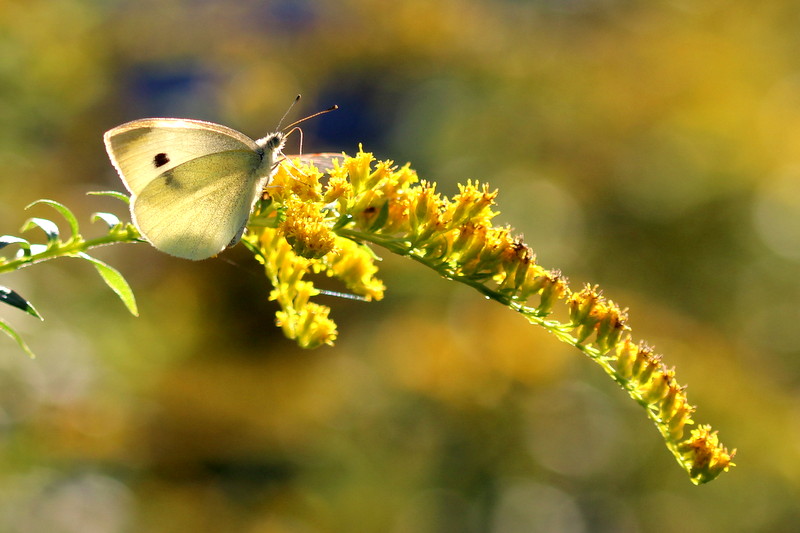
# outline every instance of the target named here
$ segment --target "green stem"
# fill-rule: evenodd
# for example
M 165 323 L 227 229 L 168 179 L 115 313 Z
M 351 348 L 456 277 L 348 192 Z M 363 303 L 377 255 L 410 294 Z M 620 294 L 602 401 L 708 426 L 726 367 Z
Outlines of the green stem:
M 135 242 L 142 242 L 139 235 L 133 226 L 129 225 L 123 228 L 111 231 L 106 235 L 94 239 L 86 240 L 79 236 L 62 243 L 58 242 L 47 247 L 43 252 L 22 256 L 0 264 L 0 274 L 20 269 L 34 264 L 61 257 L 70 257 L 97 247 L 120 243 Z

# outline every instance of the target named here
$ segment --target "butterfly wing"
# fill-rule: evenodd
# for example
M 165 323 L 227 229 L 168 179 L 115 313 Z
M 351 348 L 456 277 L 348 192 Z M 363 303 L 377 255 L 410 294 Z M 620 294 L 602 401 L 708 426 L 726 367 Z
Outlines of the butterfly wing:
M 144 236 L 158 249 L 174 256 L 195 260 L 205 259 L 217 254 L 230 245 L 246 223 L 253 203 L 266 181 L 259 171 L 262 161 L 261 156 L 252 150 L 231 150 L 198 157 L 161 173 L 150 180 L 133 200 L 132 211 L 134 222 Z
M 286 157 L 291 160 L 300 162 L 307 165 L 314 165 L 318 170 L 324 174 L 329 173 L 334 167 L 333 160 L 337 159 L 341 162 L 346 157 L 341 153 L 312 153 L 314 154 L 292 155 L 287 155 Z
M 252 139 L 237 131 L 221 125 L 198 120 L 167 118 L 148 118 L 125 123 L 106 132 L 104 138 L 107 151 L 124 184 L 133 195 L 138 195 L 157 177 L 187 162 L 210 154 L 229 151 L 257 151 L 258 147 Z

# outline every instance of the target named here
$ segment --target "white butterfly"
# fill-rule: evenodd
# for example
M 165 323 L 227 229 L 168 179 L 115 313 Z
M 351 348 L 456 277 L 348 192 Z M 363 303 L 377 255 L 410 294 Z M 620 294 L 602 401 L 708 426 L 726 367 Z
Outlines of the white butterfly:
M 104 136 L 105 145 L 111 161 L 131 195 L 131 214 L 134 223 L 144 237 L 159 250 L 178 257 L 194 260 L 210 258 L 239 241 L 254 203 L 274 174 L 285 140 L 283 132 L 276 132 L 256 140 L 228 127 L 204 121 L 172 118 L 148 118 L 125 123 L 106 132 Z

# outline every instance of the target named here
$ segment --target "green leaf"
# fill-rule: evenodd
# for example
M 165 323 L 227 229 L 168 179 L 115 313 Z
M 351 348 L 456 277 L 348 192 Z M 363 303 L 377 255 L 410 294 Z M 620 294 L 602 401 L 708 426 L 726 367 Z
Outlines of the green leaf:
M 258 246 L 254 245 L 245 238 L 240 241 L 247 247 L 253 254 L 263 262 L 267 260 Z
M 338 230 L 343 228 L 352 222 L 354 219 L 352 215 L 348 213 L 343 215 L 339 217 L 336 222 L 331 229 L 335 232 Z
M 92 215 L 91 220 L 93 222 L 100 220 L 106 223 L 110 230 L 122 225 L 122 223 L 119 218 L 115 215 L 111 213 L 103 212 L 97 212 Z
M 72 236 L 77 236 L 79 233 L 79 225 L 75 216 L 67 207 L 60 203 L 49 199 L 39 199 L 25 207 L 26 210 L 37 204 L 44 204 L 50 206 L 61 214 L 69 224 Z
M 83 252 L 76 254 L 76 255 L 92 263 L 105 282 L 119 297 L 128 309 L 134 316 L 138 316 L 138 310 L 133 292 L 129 285 L 120 272 L 103 262 Z
M 15 291 L 3 286 L 0 286 L 0 302 L 16 307 L 42 320 L 43 319 L 31 304 Z
M 43 253 L 47 251 L 48 249 L 48 245 L 35 243 L 30 245 L 30 251 L 32 255 L 35 255 Z
M 384 202 L 378 215 L 370 226 L 369 231 L 374 232 L 378 230 L 383 227 L 386 223 L 388 219 L 389 213 L 389 201 Z
M 93 191 L 87 193 L 88 195 L 103 196 L 109 196 L 120 200 L 126 203 L 126 204 L 130 204 L 130 197 L 123 193 L 115 191 Z
M 27 240 L 17 237 L 9 235 L 0 236 L 0 249 L 1 249 L 11 244 L 18 244 L 24 256 L 30 256 L 31 254 L 30 247 L 31 249 L 31 244 Z
M 28 346 L 16 332 L 15 330 L 4 321 L 0 320 L 0 328 L 10 337 L 15 340 L 21 349 L 28 354 L 30 358 L 35 358 L 35 355 Z
M 59 237 L 59 230 L 57 225 L 50 220 L 39 218 L 31 218 L 25 222 L 21 230 L 23 233 L 34 227 L 38 227 L 46 233 L 48 239 L 48 243 L 53 243 L 57 241 Z
M 359 244 L 359 248 L 366 252 L 369 256 L 372 261 L 381 262 L 384 260 L 379 256 L 374 249 L 365 243 L 361 242 L 357 244 Z

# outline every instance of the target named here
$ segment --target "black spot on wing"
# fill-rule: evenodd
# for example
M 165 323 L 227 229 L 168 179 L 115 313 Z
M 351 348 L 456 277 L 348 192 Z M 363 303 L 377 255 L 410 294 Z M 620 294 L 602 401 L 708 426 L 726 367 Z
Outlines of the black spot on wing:
M 159 153 L 157 154 L 156 154 L 153 160 L 153 163 L 156 169 L 162 166 L 167 164 L 170 160 L 166 153 Z

